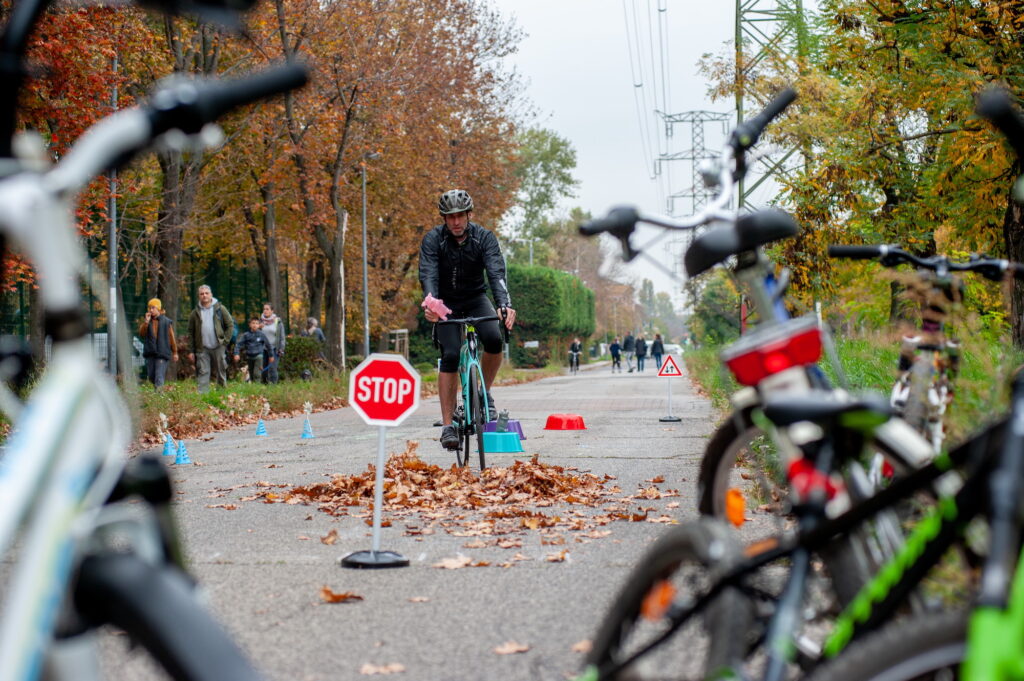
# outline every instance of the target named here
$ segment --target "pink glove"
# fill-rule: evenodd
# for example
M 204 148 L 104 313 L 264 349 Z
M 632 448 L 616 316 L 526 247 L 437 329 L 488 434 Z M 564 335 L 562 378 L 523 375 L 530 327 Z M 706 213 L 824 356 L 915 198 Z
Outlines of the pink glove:
M 422 307 L 430 310 L 439 316 L 441 320 L 447 320 L 447 315 L 451 313 L 451 309 L 444 305 L 443 300 L 433 297 L 432 294 L 428 294 L 421 304 Z

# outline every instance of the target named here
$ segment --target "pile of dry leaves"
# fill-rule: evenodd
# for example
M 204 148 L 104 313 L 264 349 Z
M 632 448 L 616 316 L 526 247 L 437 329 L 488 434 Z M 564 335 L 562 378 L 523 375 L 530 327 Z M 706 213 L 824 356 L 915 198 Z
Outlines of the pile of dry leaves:
M 406 525 L 407 535 L 432 534 L 437 527 L 457 536 L 484 536 L 505 535 L 521 530 L 539 530 L 546 535 L 566 530 L 588 532 L 587 536 L 597 538 L 609 534 L 596 528 L 615 521 L 671 523 L 675 519 L 664 515 L 651 517 L 654 508 L 644 505 L 653 500 L 680 496 L 677 490 L 660 490 L 654 485 L 665 481 L 658 477 L 632 495 L 624 495 L 610 475 L 599 476 L 576 469 L 542 463 L 535 457 L 528 462 L 518 461 L 507 467 L 491 467 L 479 474 L 469 468 L 444 468 L 424 462 L 416 454 L 417 443 L 409 442 L 405 452 L 391 456 L 386 463 L 384 481 L 385 512 L 392 518 L 417 515 L 423 523 Z M 315 504 L 324 512 L 334 516 L 350 515 L 369 519 L 374 497 L 375 468 L 371 464 L 363 474 L 336 476 L 328 482 L 292 488 L 282 493 L 265 487 L 246 501 L 260 499 L 266 503 Z M 587 512 L 580 508 L 558 511 L 546 511 L 557 504 L 590 508 Z M 675 508 L 679 504 L 674 502 L 666 508 Z

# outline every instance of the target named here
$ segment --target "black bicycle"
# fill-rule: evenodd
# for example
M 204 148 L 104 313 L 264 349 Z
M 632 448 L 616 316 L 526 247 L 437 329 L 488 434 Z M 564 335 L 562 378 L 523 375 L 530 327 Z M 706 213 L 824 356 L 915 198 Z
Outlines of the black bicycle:
M 574 375 L 579 372 L 579 359 L 580 351 L 569 351 L 569 368 L 570 374 Z

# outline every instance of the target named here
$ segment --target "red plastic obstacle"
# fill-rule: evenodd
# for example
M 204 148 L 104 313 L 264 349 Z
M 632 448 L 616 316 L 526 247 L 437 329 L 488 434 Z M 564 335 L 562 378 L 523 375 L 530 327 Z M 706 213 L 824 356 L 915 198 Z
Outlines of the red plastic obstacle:
M 575 414 L 551 414 L 547 419 L 545 430 L 582 430 L 586 429 L 582 416 Z

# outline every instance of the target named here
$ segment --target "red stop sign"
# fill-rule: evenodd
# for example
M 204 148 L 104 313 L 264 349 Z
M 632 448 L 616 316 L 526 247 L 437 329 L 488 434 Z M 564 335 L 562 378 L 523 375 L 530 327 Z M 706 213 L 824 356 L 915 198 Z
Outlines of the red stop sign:
M 373 353 L 361 363 L 350 376 L 349 402 L 355 411 L 370 425 L 395 426 L 399 424 L 420 405 L 420 376 L 402 355 Z

